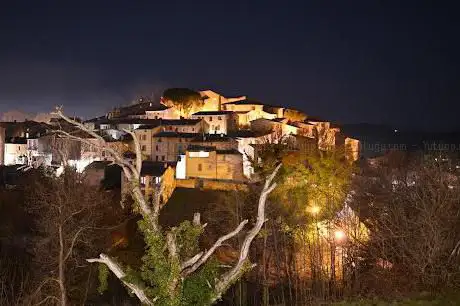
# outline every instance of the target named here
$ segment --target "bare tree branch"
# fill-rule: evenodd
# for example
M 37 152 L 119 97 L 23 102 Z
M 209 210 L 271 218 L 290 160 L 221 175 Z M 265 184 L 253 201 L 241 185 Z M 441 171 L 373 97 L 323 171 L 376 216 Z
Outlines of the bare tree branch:
M 139 185 L 140 175 L 142 164 L 142 156 L 140 146 L 137 137 L 133 132 L 126 130 L 132 136 L 135 143 L 136 155 L 136 166 L 134 166 L 123 158 L 122 154 L 121 154 L 109 146 L 103 137 L 92 131 L 86 127 L 81 123 L 74 120 L 65 115 L 62 111 L 62 108 L 56 108 L 56 110 L 53 114 L 57 115 L 80 130 L 87 133 L 100 141 L 100 144 L 95 144 L 82 137 L 79 137 L 62 130 L 58 130 L 57 132 L 69 138 L 91 145 L 95 146 L 109 153 L 113 159 L 113 162 L 122 167 L 122 168 L 127 179 L 131 186 L 130 187 L 132 195 L 139 207 L 142 215 L 148 220 L 150 225 L 154 231 L 159 231 L 157 213 L 153 213 L 142 192 Z
M 199 258 L 196 263 L 195 263 L 188 268 L 186 270 L 182 271 L 182 276 L 185 277 L 189 275 L 198 269 L 201 265 L 205 263 L 216 250 L 216 249 L 222 245 L 222 243 L 232 238 L 238 234 L 244 227 L 248 222 L 248 220 L 245 220 L 240 223 L 236 229 L 229 233 L 225 235 L 220 237 L 215 243 L 208 251 L 204 253 L 204 255 Z
M 259 199 L 257 221 L 253 228 L 247 233 L 242 245 L 238 262 L 231 270 L 227 272 L 217 281 L 215 289 L 216 295 L 211 301 L 214 302 L 219 299 L 228 287 L 244 272 L 245 264 L 247 261 L 251 244 L 254 239 L 260 231 L 266 220 L 265 213 L 265 204 L 268 196 L 277 185 L 273 181 L 277 173 L 281 167 L 280 163 L 273 172 L 267 179 Z
M 104 254 L 100 254 L 100 258 L 86 259 L 90 263 L 101 263 L 105 264 L 124 285 L 130 289 L 133 294 L 135 294 L 138 299 L 143 303 L 147 305 L 154 305 L 155 301 L 150 300 L 147 296 L 143 289 L 138 285 L 125 281 L 124 278 L 127 274 L 122 270 L 121 266 L 108 256 Z

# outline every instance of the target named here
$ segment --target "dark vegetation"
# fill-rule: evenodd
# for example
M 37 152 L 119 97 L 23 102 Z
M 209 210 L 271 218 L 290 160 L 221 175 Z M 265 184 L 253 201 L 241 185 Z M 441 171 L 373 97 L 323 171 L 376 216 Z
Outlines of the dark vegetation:
M 257 266 L 229 289 L 219 304 L 224 305 L 314 305 L 334 303 L 341 305 L 386 305 L 393 302 L 403 305 L 457 305 L 460 276 L 460 187 L 454 161 L 439 164 L 431 156 L 423 159 L 398 152 L 387 155 L 376 164 L 351 165 L 342 160 L 341 154 L 312 152 L 293 152 L 267 146 L 264 165 L 257 170 L 262 176 L 281 160 L 284 166 L 278 179 L 278 187 L 267 203 L 268 221 L 252 246 L 250 256 Z M 0 305 L 35 304 L 48 298 L 44 304 L 54 305 L 53 296 L 57 294 L 57 283 L 37 290 L 44 281 L 59 270 L 54 259 L 56 244 L 52 243 L 45 249 L 36 246 L 49 243 L 56 238 L 50 213 L 40 203 L 58 202 L 56 191 L 69 185 L 74 191 L 64 190 L 87 207 L 100 204 L 85 220 L 92 223 L 91 235 L 75 244 L 75 249 L 66 269 L 71 277 L 67 278 L 69 304 L 104 305 L 138 305 L 137 300 L 129 296 L 116 278 L 109 274 L 107 291 L 99 294 L 99 268 L 84 263 L 86 258 L 105 252 L 133 267 L 139 267 L 145 244 L 136 226 L 140 218 L 128 213 L 129 207 L 122 209 L 119 203 L 119 191 L 92 190 L 73 175 L 62 177 L 58 183 L 50 182 L 47 175 L 39 171 L 30 171 L 17 176 L 14 188 L 3 186 L 0 190 Z M 160 223 L 165 229 L 177 226 L 184 220 L 192 220 L 195 212 L 201 212 L 203 222 L 208 223 L 200 242 L 201 247 L 207 248 L 220 236 L 246 218 L 253 219 L 259 188 L 256 183 L 247 190 L 215 191 L 177 188 L 160 215 Z M 235 263 L 242 237 L 238 236 L 219 248 L 215 255 L 215 262 L 221 265 Z M 83 221 L 80 217 L 73 225 L 81 226 Z M 345 236 L 337 240 L 337 229 Z

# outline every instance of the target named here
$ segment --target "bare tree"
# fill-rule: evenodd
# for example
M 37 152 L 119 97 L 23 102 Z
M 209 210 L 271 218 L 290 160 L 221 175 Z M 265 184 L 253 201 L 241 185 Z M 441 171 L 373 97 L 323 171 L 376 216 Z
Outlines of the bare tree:
M 360 281 L 369 291 L 369 285 L 379 283 L 372 290 L 420 290 L 430 290 L 444 288 L 459 284 L 458 261 L 458 244 L 460 237 L 458 225 L 460 221 L 460 192 L 459 177 L 448 168 L 433 162 L 423 162 L 413 165 L 408 165 L 401 168 L 393 168 L 381 167 L 374 178 L 361 178 L 353 203 L 356 210 L 360 211 L 362 219 L 370 231 L 369 239 L 357 241 L 355 247 L 362 251 L 357 256 L 367 260 L 365 273 L 368 277 Z M 384 283 L 388 286 L 379 286 Z
M 140 187 L 140 173 L 142 165 L 142 156 L 139 141 L 133 131 L 124 130 L 133 137 L 136 153 L 136 159 L 133 164 L 126 160 L 106 143 L 103 138 L 93 131 L 88 130 L 84 125 L 64 115 L 61 108 L 57 108 L 55 114 L 77 128 L 100 140 L 100 148 L 105 152 L 108 159 L 122 168 L 130 187 L 130 191 L 135 203 L 135 211 L 140 213 L 143 219 L 140 228 L 145 237 L 147 248 L 141 280 L 136 279 L 111 257 L 105 254 L 100 254 L 99 258 L 88 259 L 88 262 L 97 262 L 106 265 L 114 274 L 143 304 L 152 305 L 157 302 L 170 305 L 180 305 L 187 297 L 184 288 L 188 281 L 195 281 L 194 277 L 201 271 L 206 270 L 215 251 L 227 241 L 239 235 L 249 220 L 244 220 L 232 231 L 220 237 L 209 249 L 190 255 L 184 246 L 187 241 L 194 240 L 202 233 L 206 224 L 201 224 L 200 215 L 196 214 L 192 224 L 188 221 L 184 221 L 178 228 L 174 228 L 169 231 L 163 231 L 159 225 L 160 203 L 159 195 L 162 190 L 157 190 L 152 206 L 145 198 Z M 271 175 L 267 177 L 259 198 L 257 216 L 255 223 L 246 233 L 241 246 L 238 259 L 234 265 L 216 275 L 214 279 L 205 279 L 205 288 L 209 288 L 209 293 L 201 303 L 212 304 L 219 300 L 229 287 L 244 273 L 253 267 L 248 258 L 250 246 L 266 221 L 265 206 L 267 198 L 276 186 L 274 179 L 281 165 L 278 165 Z M 78 140 L 85 144 L 86 139 L 75 136 L 61 129 L 60 134 L 70 139 Z M 180 232 L 186 232 L 185 236 Z
M 34 239 L 32 252 L 34 256 L 34 280 L 36 284 L 34 300 L 41 303 L 66 305 L 70 303 L 70 296 L 82 303 L 81 298 L 77 293 L 71 294 L 71 289 L 78 279 L 85 278 L 80 274 L 88 272 L 81 268 L 87 267 L 84 255 L 93 252 L 93 247 L 96 243 L 98 235 L 95 229 L 102 216 L 101 210 L 109 204 L 108 199 L 105 194 L 93 189 L 85 184 L 82 175 L 71 169 L 67 168 L 59 178 L 43 175 L 36 179 L 28 191 L 27 208 L 34 216 L 34 225 L 38 233 L 38 237 Z

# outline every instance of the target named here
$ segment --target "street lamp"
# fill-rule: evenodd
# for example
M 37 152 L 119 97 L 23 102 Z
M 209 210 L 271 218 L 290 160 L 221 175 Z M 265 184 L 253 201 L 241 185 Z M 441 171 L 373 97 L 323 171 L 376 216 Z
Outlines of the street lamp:
M 318 206 L 314 205 L 310 207 L 310 212 L 316 217 L 319 212 L 320 212 L 321 208 Z
M 334 233 L 334 237 L 337 242 L 339 242 L 343 241 L 346 237 L 345 233 L 341 230 L 336 230 Z

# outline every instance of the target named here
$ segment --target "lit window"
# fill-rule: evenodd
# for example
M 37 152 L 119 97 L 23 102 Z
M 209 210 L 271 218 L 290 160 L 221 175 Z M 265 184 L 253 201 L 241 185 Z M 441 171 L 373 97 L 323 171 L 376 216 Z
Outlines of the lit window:
M 209 157 L 209 152 L 201 151 L 197 152 L 189 152 L 189 156 L 190 158 L 199 157 Z

